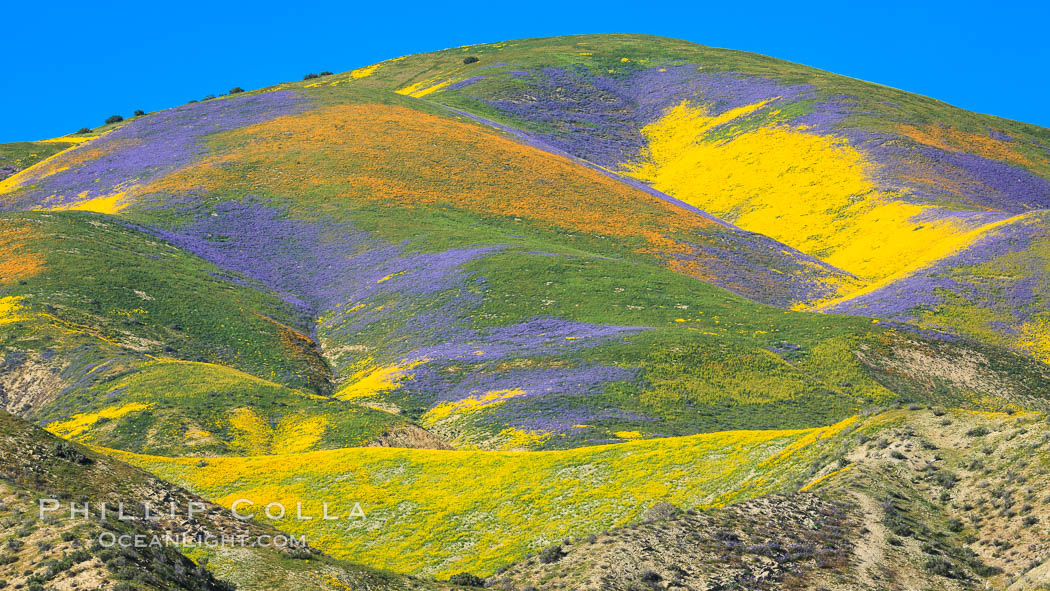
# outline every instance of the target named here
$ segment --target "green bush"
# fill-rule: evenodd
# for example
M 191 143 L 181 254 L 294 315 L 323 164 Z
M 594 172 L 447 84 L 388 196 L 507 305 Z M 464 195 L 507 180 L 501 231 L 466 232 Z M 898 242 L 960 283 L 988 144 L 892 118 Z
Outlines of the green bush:
M 245 90 L 238 86 L 229 90 L 229 94 L 234 94 L 243 93 L 244 91 Z
M 482 578 L 470 573 L 464 572 L 453 575 L 449 578 L 449 583 L 453 585 L 471 587 L 484 587 L 484 581 Z
M 472 56 L 468 56 L 463 59 L 463 63 L 466 65 L 479 62 L 480 61 L 478 57 Z
M 121 122 L 125 119 L 120 115 L 112 115 L 105 120 L 105 124 L 112 124 Z
M 307 73 L 303 78 L 303 80 L 307 80 L 319 78 L 320 77 L 318 74 L 314 73 Z
M 958 475 L 946 470 L 941 470 L 934 474 L 934 480 L 942 487 L 946 489 L 953 489 L 958 481 Z
M 561 545 L 556 544 L 546 548 L 540 552 L 539 557 L 540 562 L 544 564 L 550 564 L 559 561 L 564 555 Z
M 135 110 L 133 114 L 133 115 L 137 117 L 145 115 L 145 112 L 142 110 Z
M 949 578 L 961 578 L 961 574 L 950 562 L 943 558 L 939 557 L 930 557 L 925 564 L 925 570 L 931 574 L 937 575 Z

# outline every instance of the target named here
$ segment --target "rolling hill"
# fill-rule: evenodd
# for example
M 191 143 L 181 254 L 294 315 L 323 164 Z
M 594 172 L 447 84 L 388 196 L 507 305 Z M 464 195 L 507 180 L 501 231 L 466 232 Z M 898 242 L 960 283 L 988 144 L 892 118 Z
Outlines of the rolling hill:
M 1012 557 L 976 523 L 953 529 L 966 511 L 953 491 L 907 491 L 907 482 L 936 477 L 942 461 L 957 475 L 995 451 L 1034 455 L 1029 465 L 984 470 L 1004 491 L 1038 481 L 1047 457 L 1042 414 L 1050 410 L 1050 320 L 1046 210 L 1050 205 L 1050 130 L 958 109 L 935 100 L 763 56 L 641 35 L 596 35 L 510 41 L 407 56 L 346 72 L 202 100 L 54 140 L 0 146 L 0 361 L 0 399 L 5 409 L 102 454 L 140 467 L 215 502 L 355 500 L 369 516 L 351 527 L 319 521 L 281 525 L 336 558 L 441 579 L 466 571 L 512 587 L 632 588 L 700 585 L 699 564 L 681 557 L 678 575 L 643 559 L 604 581 L 602 565 L 651 538 L 661 557 L 695 553 L 729 564 L 718 583 L 878 588 L 897 568 L 903 580 L 948 590 L 992 582 L 1048 581 L 1038 541 Z M 828 544 L 827 556 L 807 550 L 784 564 L 767 544 L 789 544 L 736 530 L 724 539 L 707 535 L 742 515 L 758 530 L 782 518 L 772 506 L 809 520 L 831 516 L 843 534 L 813 536 L 782 522 L 789 535 Z M 872 537 L 894 519 L 884 504 L 899 484 L 900 519 L 937 522 L 912 534 Z M 552 544 L 590 536 L 608 540 L 554 552 Z M 1009 432 L 1017 419 L 1018 438 L 967 436 L 969 429 Z M 682 508 L 655 519 L 650 511 L 664 503 Z M 918 460 L 895 458 L 933 441 Z M 879 571 L 875 553 L 895 565 Z

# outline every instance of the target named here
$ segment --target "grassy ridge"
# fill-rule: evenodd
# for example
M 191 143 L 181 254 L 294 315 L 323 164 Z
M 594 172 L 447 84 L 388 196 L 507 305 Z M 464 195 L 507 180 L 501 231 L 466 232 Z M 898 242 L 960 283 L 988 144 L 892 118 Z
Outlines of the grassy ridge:
M 17 299 L 28 321 L 24 327 L 8 326 L 5 338 L 16 341 L 42 324 L 55 323 L 70 332 L 82 332 L 102 342 L 157 356 L 175 356 L 198 361 L 226 363 L 264 377 L 304 387 L 323 388 L 327 379 L 312 342 L 302 333 L 309 330 L 300 312 L 274 296 L 241 284 L 243 280 L 149 235 L 89 212 L 6 213 L 2 220 L 6 235 L 22 237 L 8 246 L 18 268 L 4 279 L 4 297 Z
M 348 449 L 283 456 L 213 458 L 202 467 L 193 459 L 167 458 L 109 451 L 112 455 L 193 490 L 218 503 L 227 504 L 242 498 L 264 503 L 279 502 L 290 508 L 302 501 L 305 515 L 320 515 L 322 500 L 331 499 L 331 514 L 345 518 L 339 521 L 285 519 L 279 523 L 283 530 L 306 534 L 311 542 L 340 558 L 352 556 L 366 564 L 404 572 L 449 575 L 466 569 L 486 573 L 567 536 L 584 535 L 629 522 L 658 500 L 690 506 L 714 506 L 799 486 L 810 464 L 835 449 L 841 436 L 857 424 L 856 419 L 848 419 L 830 427 L 795 431 L 738 431 L 552 452 L 515 453 L 435 451 L 396 449 Z M 354 503 L 360 503 L 367 517 L 347 518 Z
M 84 406 L 78 414 L 47 424 L 48 430 L 67 439 L 131 451 L 164 455 L 200 455 L 290 453 L 365 444 L 405 422 L 396 416 L 283 386 L 219 365 L 167 360 L 149 362 L 122 376 L 95 384 L 84 393 L 93 403 Z

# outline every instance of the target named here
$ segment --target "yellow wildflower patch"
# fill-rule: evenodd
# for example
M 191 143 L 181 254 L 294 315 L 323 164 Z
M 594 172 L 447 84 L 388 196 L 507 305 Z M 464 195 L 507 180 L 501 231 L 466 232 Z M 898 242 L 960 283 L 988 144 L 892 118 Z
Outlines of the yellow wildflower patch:
M 447 419 L 455 415 L 497 405 L 509 399 L 524 395 L 526 391 L 519 389 L 491 391 L 481 395 L 468 397 L 460 400 L 440 403 L 423 415 L 421 420 L 422 424 L 429 426 Z
M 273 453 L 280 454 L 298 453 L 313 449 L 319 443 L 326 430 L 329 423 L 328 419 L 322 415 L 312 417 L 287 417 L 282 419 L 275 430 L 272 446 Z
M 501 440 L 500 449 L 507 451 L 526 451 L 536 448 L 550 438 L 551 434 L 547 432 L 535 430 L 527 430 L 510 427 L 500 431 L 498 438 Z
M 293 509 L 299 501 L 315 517 L 320 512 L 319 499 L 330 501 L 332 513 L 344 518 L 337 521 L 287 519 L 276 524 L 290 533 L 308 536 L 312 543 L 339 557 L 362 561 L 371 566 L 442 578 L 461 571 L 485 572 L 517 560 L 552 540 L 598 532 L 633 521 L 649 506 L 660 500 L 691 507 L 709 507 L 790 489 L 798 474 L 838 441 L 831 439 L 852 421 L 830 427 L 789 431 L 735 431 L 543 452 L 463 451 L 384 448 L 353 448 L 276 456 L 210 458 L 204 467 L 194 458 L 164 458 L 108 450 L 104 451 L 198 492 L 223 506 L 243 497 L 260 506 L 277 501 Z M 501 433 L 508 444 L 523 443 L 531 446 L 542 434 L 526 431 Z M 345 520 L 354 502 L 360 502 L 367 519 Z M 769 459 L 784 456 L 760 471 L 756 468 Z
M 641 161 L 624 165 L 624 172 L 693 205 L 716 214 L 748 230 L 768 235 L 869 281 L 878 281 L 910 266 L 927 263 L 968 244 L 972 228 L 951 219 L 936 221 L 919 219 L 934 208 L 901 201 L 898 195 L 879 191 L 870 178 L 871 164 L 843 138 L 810 133 L 801 128 L 781 125 L 744 129 L 741 119 L 769 106 L 767 100 L 714 115 L 703 105 L 684 102 L 668 110 L 663 117 L 642 129 L 649 148 Z M 716 131 L 725 131 L 729 125 L 729 135 L 707 136 Z
M 359 79 L 367 77 L 371 75 L 378 69 L 381 64 L 377 63 L 370 66 L 355 69 L 350 72 L 351 79 Z
M 1021 328 L 1020 332 L 1021 336 L 1018 346 L 1044 362 L 1050 363 L 1050 321 L 1044 318 L 1038 318 L 1025 323 Z
M 17 314 L 24 309 L 20 303 L 23 298 L 16 296 L 8 296 L 0 298 L 0 325 L 21 321 L 26 319 L 25 317 Z
M 335 397 L 344 400 L 350 400 L 373 396 L 383 391 L 397 388 L 409 370 L 427 361 L 427 359 L 408 361 L 384 367 L 367 368 L 357 372 L 350 377 L 348 385 L 339 390 Z
M 65 420 L 48 425 L 45 429 L 54 434 L 66 438 L 73 438 L 87 431 L 93 425 L 101 419 L 116 419 L 134 412 L 139 412 L 151 408 L 152 404 L 135 402 L 107 408 L 91 413 L 76 414 Z
M 123 191 L 115 194 L 98 196 L 84 199 L 68 205 L 58 206 L 50 209 L 57 210 L 84 211 L 89 211 L 108 214 L 115 214 L 125 208 L 129 203 L 126 199 L 127 192 Z M 86 197 L 86 191 L 79 196 Z
M 321 440 L 329 424 L 328 419 L 323 416 L 291 416 L 281 419 L 274 428 L 256 412 L 249 408 L 239 408 L 230 412 L 229 417 L 230 424 L 238 433 L 230 444 L 231 449 L 241 451 L 247 454 L 285 454 L 305 452 L 313 449 Z

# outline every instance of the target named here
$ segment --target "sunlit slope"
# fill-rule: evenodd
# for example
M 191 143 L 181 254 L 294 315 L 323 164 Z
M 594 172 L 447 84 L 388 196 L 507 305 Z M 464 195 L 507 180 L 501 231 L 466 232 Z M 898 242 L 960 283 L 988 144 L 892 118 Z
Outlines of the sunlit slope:
M 598 533 L 598 549 L 616 534 L 631 538 L 631 531 L 609 532 L 610 528 L 656 519 L 648 509 L 665 502 L 682 509 L 701 511 L 774 494 L 807 490 L 836 501 L 865 527 L 849 538 L 855 561 L 842 569 L 865 582 L 886 576 L 874 564 L 948 583 L 927 566 L 930 557 L 942 557 L 961 571 L 983 578 L 1032 572 L 1036 582 L 1046 577 L 1033 567 L 1045 560 L 1039 549 L 1049 507 L 1037 485 L 1046 481 L 1045 418 L 1041 413 L 986 413 L 915 406 L 860 418 L 856 416 L 827 427 L 797 431 L 734 431 L 562 451 L 517 453 L 375 449 L 336 450 L 286 456 L 208 458 L 206 466 L 193 459 L 166 458 L 101 450 L 186 487 L 222 505 L 246 498 L 257 505 L 240 504 L 242 512 L 261 512 L 263 503 L 278 502 L 290 508 L 301 502 L 308 520 L 284 519 L 279 526 L 305 536 L 331 553 L 403 572 L 441 576 L 463 571 L 499 576 L 507 566 L 544 568 L 536 555 L 543 549 L 560 544 L 568 551 L 596 543 L 587 537 Z M 723 523 L 718 532 L 750 527 L 754 517 L 742 506 L 738 523 Z M 1016 542 L 1014 553 L 1001 551 L 1006 533 Z M 328 499 L 330 522 L 318 519 Z M 349 516 L 357 503 L 365 516 Z M 785 553 L 772 547 L 772 557 Z
M 823 309 L 831 312 L 883 317 L 932 329 L 960 333 L 969 337 L 1025 351 L 1044 361 L 1050 361 L 1050 276 L 1050 221 L 1046 212 L 1039 211 L 1022 215 L 987 232 L 969 246 L 945 258 L 850 297 L 828 303 Z
M 55 155 L 71 148 L 89 139 L 93 139 L 94 135 L 84 134 L 31 142 L 17 142 L 0 144 L 0 181 Z
M 982 413 L 914 406 L 871 417 L 847 439 L 847 448 L 824 464 L 815 463 L 812 475 L 800 493 L 765 497 L 714 510 L 690 511 L 692 507 L 661 504 L 627 527 L 554 543 L 562 555 L 552 562 L 550 549 L 526 558 L 488 577 L 488 585 L 539 586 L 554 580 L 571 589 L 590 591 L 631 591 L 642 581 L 677 581 L 699 589 L 725 587 L 727 582 L 748 581 L 759 571 L 764 579 L 752 588 L 854 590 L 892 588 L 895 582 L 912 582 L 925 590 L 954 591 L 983 588 L 1022 590 L 1045 589 L 1050 581 L 1050 565 L 1043 546 L 1049 529 L 1050 501 L 1043 493 L 1049 480 L 1050 452 L 1043 443 L 1049 434 L 1045 415 L 1038 413 Z
M 209 294 L 249 290 L 243 297 L 263 298 L 274 310 L 226 322 L 231 299 L 218 296 L 200 303 L 200 315 L 172 326 L 197 326 L 229 339 L 233 355 L 145 349 L 140 354 L 227 365 L 278 384 L 322 393 L 330 391 L 342 401 L 400 414 L 456 448 L 550 449 L 738 428 L 810 428 L 900 399 L 997 406 L 1037 398 L 1044 377 L 1004 352 L 937 343 L 861 319 L 794 313 L 756 303 L 714 285 L 783 305 L 829 296 L 851 282 L 849 276 L 756 234 L 743 232 L 572 160 L 517 141 L 441 108 L 394 92 L 358 88 L 355 83 L 315 86 L 304 82 L 256 95 L 221 98 L 124 123 L 123 126 L 13 177 L 3 198 L 9 207 L 97 208 L 221 269 Z M 233 453 L 236 431 L 224 426 L 241 405 L 235 396 L 208 428 L 187 417 L 131 406 L 116 421 L 97 423 L 77 437 L 142 451 Z M 897 360 L 920 348 L 928 359 L 977 356 L 976 383 L 936 375 Z M 128 326 L 147 327 L 191 301 L 164 291 L 166 300 L 120 310 Z M 253 426 L 260 451 L 282 449 L 282 418 L 256 406 L 243 424 Z M 96 402 L 106 387 L 83 388 L 77 403 L 49 420 L 116 411 L 143 398 L 105 405 Z M 355 434 L 332 426 L 325 433 L 347 433 L 344 445 L 360 443 L 388 425 L 380 412 Z M 104 375 L 93 372 L 88 382 L 102 384 Z
M 600 165 L 635 176 L 676 197 L 748 229 L 768 235 L 872 282 L 949 254 L 977 239 L 975 232 L 1007 217 L 1050 205 L 1050 133 L 1038 127 L 963 111 L 935 100 L 758 55 L 706 47 L 669 39 L 629 35 L 601 35 L 513 41 L 453 49 L 380 63 L 354 83 L 388 87 L 423 100 L 452 106 L 522 129 L 532 137 Z M 480 58 L 465 65 L 464 56 Z
M 270 453 L 362 445 L 394 430 L 410 428 L 403 419 L 324 396 L 331 388 L 330 371 L 310 336 L 309 317 L 239 274 L 223 270 L 114 218 L 79 212 L 32 212 L 1 215 L 0 320 L 3 350 L 2 402 L 6 408 L 45 423 L 54 432 L 71 439 L 134 450 L 173 454 Z
M 430 113 L 433 109 L 391 92 L 378 94 L 352 88 L 316 89 L 300 86 L 208 101 L 138 118 L 75 150 L 58 155 L 5 181 L 0 188 L 4 208 L 86 209 L 114 214 L 152 194 L 164 192 L 167 208 L 199 206 L 205 190 L 210 195 L 290 198 L 291 187 L 308 193 L 296 196 L 294 209 L 305 214 L 308 205 L 325 204 L 327 217 L 345 218 L 348 202 L 331 212 L 334 199 L 399 208 L 452 209 L 474 217 L 526 221 L 560 232 L 598 236 L 631 253 L 762 301 L 785 305 L 838 295 L 851 276 L 766 238 L 739 230 L 559 156 L 512 141 L 477 124 Z M 265 175 L 245 170 L 264 165 Z
M 145 362 L 129 373 L 96 383 L 77 394 L 84 401 L 76 414 L 69 416 L 55 408 L 41 414 L 48 430 L 62 437 L 80 442 L 133 451 L 166 455 L 212 455 L 290 453 L 368 444 L 380 436 L 394 430 L 407 428 L 405 421 L 393 415 L 318 395 L 288 388 L 224 366 L 183 361 L 166 360 Z
M 370 565 L 411 573 L 447 575 L 466 570 L 485 574 L 566 537 L 584 535 L 629 522 L 660 500 L 692 507 L 718 505 L 803 486 L 809 466 L 835 451 L 858 421 L 850 418 L 830 427 L 798 431 L 754 431 L 730 432 L 543 453 L 464 452 L 380 449 L 350 449 L 285 456 L 210 459 L 203 468 L 194 460 L 108 452 L 223 504 L 242 498 L 261 503 L 280 502 L 291 508 L 301 501 L 305 510 L 321 499 L 339 499 L 329 510 L 341 520 L 281 521 L 287 531 L 301 533 L 336 557 L 351 556 Z M 360 503 L 367 516 L 347 519 L 355 503 Z
M 327 388 L 329 376 L 309 336 L 301 313 L 272 294 L 244 285 L 245 280 L 122 222 L 88 213 L 6 213 L 0 219 L 4 256 L 0 260 L 5 351 L 11 367 L 32 363 L 55 364 L 55 374 L 65 375 L 69 385 L 91 373 L 104 373 L 145 356 L 170 357 L 226 364 L 274 381 L 316 389 Z

